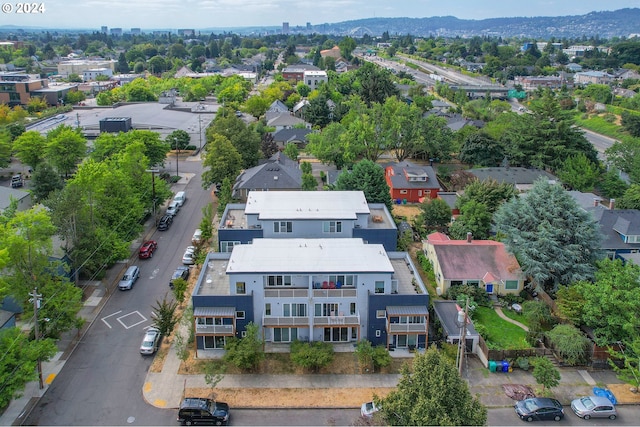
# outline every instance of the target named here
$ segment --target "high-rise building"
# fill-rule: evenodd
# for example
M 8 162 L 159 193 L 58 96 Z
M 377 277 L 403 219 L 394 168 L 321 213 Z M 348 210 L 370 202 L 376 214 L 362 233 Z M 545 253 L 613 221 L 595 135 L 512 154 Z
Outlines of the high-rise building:
M 141 29 L 139 28 L 131 28 L 130 32 L 131 32 L 132 35 L 140 35 L 141 33 Z
M 288 34 L 289 32 L 289 23 L 287 22 L 283 22 L 282 27 L 282 34 Z
M 106 26 L 101 26 L 101 32 L 103 33 L 107 33 L 108 31 L 108 27 Z

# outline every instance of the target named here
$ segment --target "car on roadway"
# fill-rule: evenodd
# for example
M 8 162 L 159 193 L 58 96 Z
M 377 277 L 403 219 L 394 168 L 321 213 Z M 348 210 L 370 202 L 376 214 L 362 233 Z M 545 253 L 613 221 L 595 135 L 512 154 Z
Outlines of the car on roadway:
M 148 240 L 142 244 L 139 250 L 139 258 L 141 259 L 145 259 L 152 258 L 154 252 L 157 248 L 157 242 L 153 240 Z
M 586 397 L 583 397 L 576 399 L 571 402 L 571 408 L 577 416 L 586 420 L 593 418 L 608 418 L 612 420 L 616 419 L 618 415 L 615 407 L 611 401 L 607 398 L 602 396 L 590 396 Z
M 514 405 L 515 411 L 519 418 L 528 422 L 535 421 L 546 421 L 550 420 L 559 421 L 564 417 L 564 411 L 562 405 L 558 400 L 551 398 L 542 398 L 536 397 L 534 398 L 530 398 L 519 401 Z
M 371 418 L 373 417 L 375 413 L 379 411 L 379 409 L 373 401 L 369 401 L 362 404 L 361 409 L 361 416 L 365 418 Z
M 165 231 L 169 229 L 172 223 L 173 219 L 174 218 L 170 215 L 166 215 L 166 213 L 160 220 L 157 226 L 157 230 L 161 231 Z
M 183 399 L 180 405 L 177 419 L 182 425 L 203 424 L 228 425 L 230 416 L 229 406 L 227 403 L 204 398 L 187 397 Z
M 172 201 L 167 208 L 166 213 L 166 215 L 171 215 L 172 217 L 176 215 L 179 212 L 180 208 L 180 203 L 176 201 Z
M 195 264 L 195 255 L 196 247 L 194 246 L 188 246 L 185 251 L 182 258 L 182 263 L 185 265 L 191 265 Z
M 17 174 L 11 177 L 11 187 L 14 188 L 19 188 L 23 186 L 24 182 L 22 176 L 23 175 Z
M 161 335 L 160 330 L 154 327 L 150 327 L 145 333 L 140 348 L 140 353 L 143 355 L 151 355 L 155 353 L 158 349 L 160 341 Z
M 173 288 L 173 284 L 175 280 L 180 279 L 182 279 L 186 281 L 189 277 L 190 273 L 190 271 L 189 267 L 185 266 L 180 266 L 176 268 L 176 269 L 172 275 L 172 276 L 169 283 L 170 288 Z
M 192 237 L 192 244 L 194 245 L 198 245 L 202 240 L 202 230 L 200 229 L 196 229 Z
M 128 267 L 118 285 L 119 290 L 131 290 L 133 286 L 139 277 L 139 268 L 133 264 L 132 266 Z

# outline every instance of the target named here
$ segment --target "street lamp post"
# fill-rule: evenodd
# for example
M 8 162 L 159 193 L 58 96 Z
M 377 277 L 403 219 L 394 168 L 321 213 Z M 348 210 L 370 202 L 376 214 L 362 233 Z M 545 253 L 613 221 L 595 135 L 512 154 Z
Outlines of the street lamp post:
M 150 170 L 145 170 L 145 172 L 150 172 L 152 175 L 152 208 L 154 223 L 154 225 L 157 225 L 156 204 L 155 182 L 155 174 L 159 172 L 159 170 L 157 169 L 148 169 Z

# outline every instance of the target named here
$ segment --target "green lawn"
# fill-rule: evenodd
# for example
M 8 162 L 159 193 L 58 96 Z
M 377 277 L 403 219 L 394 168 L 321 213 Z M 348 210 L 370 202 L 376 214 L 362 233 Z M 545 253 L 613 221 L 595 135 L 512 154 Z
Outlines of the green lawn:
M 473 320 L 475 324 L 480 324 L 484 326 L 487 332 L 488 337 L 485 339 L 491 348 L 502 349 L 525 349 L 530 347 L 525 339 L 526 333 L 523 329 L 506 321 L 498 316 L 494 309 L 478 306 L 475 311 Z
M 519 314 L 512 310 L 510 310 L 503 306 L 502 310 L 505 315 L 506 316 L 523 324 L 528 327 L 529 323 L 526 317 L 521 314 Z

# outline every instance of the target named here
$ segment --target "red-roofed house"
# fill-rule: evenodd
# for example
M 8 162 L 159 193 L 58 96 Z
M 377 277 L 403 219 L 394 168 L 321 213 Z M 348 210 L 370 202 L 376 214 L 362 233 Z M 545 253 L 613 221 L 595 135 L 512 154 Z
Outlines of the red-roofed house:
M 392 199 L 401 202 L 405 200 L 410 203 L 420 203 L 424 198 L 433 199 L 438 196 L 438 191 L 441 189 L 434 170 L 429 166 L 425 166 L 415 165 L 406 161 L 398 163 L 390 163 L 385 165 L 385 178 L 390 190 Z
M 479 286 L 486 290 L 490 294 L 517 294 L 524 288 L 524 276 L 517 260 L 512 254 L 508 253 L 503 243 L 490 240 L 473 240 L 470 234 L 467 240 L 451 240 L 445 233 L 431 233 L 423 243 L 423 251 L 432 264 L 436 281 L 436 290 L 439 295 L 445 294 L 450 287 L 465 284 Z

